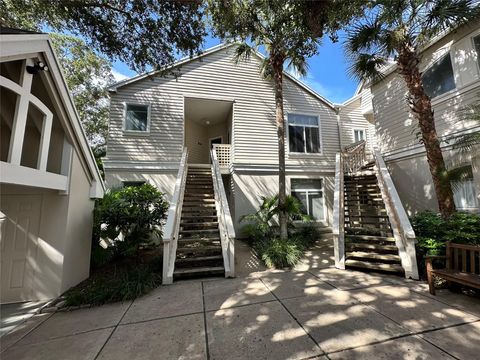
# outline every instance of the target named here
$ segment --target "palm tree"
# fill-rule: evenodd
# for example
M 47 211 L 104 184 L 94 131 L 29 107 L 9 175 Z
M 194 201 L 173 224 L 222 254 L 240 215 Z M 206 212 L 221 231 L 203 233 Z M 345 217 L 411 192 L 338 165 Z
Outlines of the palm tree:
M 356 11 L 360 11 L 365 0 L 352 0 L 349 5 L 343 0 L 318 1 L 310 0 L 306 1 L 290 0 L 275 1 L 269 0 L 209 0 L 207 8 L 216 34 L 223 39 L 241 42 L 237 49 L 237 59 L 248 57 L 252 54 L 253 49 L 262 47 L 266 53 L 262 68 L 262 75 L 273 82 L 275 102 L 278 145 L 279 176 L 278 211 L 281 239 L 286 239 L 288 235 L 287 226 L 287 207 L 285 161 L 285 135 L 283 97 L 283 70 L 286 65 L 292 67 L 301 75 L 306 75 L 306 60 L 318 52 L 319 40 L 326 31 L 335 32 L 341 24 L 347 22 Z
M 474 18 L 478 13 L 478 2 L 474 0 L 372 0 L 371 8 L 366 17 L 363 21 L 349 29 L 346 44 L 347 53 L 351 59 L 350 73 L 358 78 L 375 81 L 381 77 L 381 69 L 387 64 L 389 60 L 394 59 L 397 67 L 397 71 L 404 80 L 408 90 L 408 104 L 411 112 L 418 122 L 437 198 L 440 213 L 446 218 L 455 211 L 452 188 L 448 179 L 444 160 L 435 126 L 434 115 L 430 98 L 425 91 L 422 81 L 422 75 L 419 65 L 421 61 L 421 49 L 436 36 L 455 27 L 465 23 Z

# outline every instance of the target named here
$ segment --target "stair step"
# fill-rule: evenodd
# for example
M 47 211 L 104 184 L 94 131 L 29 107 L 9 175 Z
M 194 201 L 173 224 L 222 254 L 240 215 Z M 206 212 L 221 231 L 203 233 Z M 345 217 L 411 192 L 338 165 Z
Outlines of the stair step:
M 187 201 L 189 202 L 184 201 L 183 206 L 182 208 L 197 209 L 206 209 L 215 208 L 215 203 L 201 203 L 193 202 Z
M 215 226 L 218 230 L 218 222 L 202 221 L 204 222 L 187 222 L 181 221 L 180 226 L 185 227 L 185 226 L 190 227 L 206 227 Z
M 195 257 L 177 258 L 176 260 L 176 264 L 177 262 L 182 263 L 188 263 L 205 261 L 222 260 L 223 262 L 223 256 L 221 255 L 213 255 L 209 256 L 201 256 Z
M 345 234 L 345 238 L 355 240 L 355 239 L 360 240 L 382 241 L 385 242 L 395 242 L 395 238 L 393 237 L 371 236 L 373 235 L 361 235 Z
M 386 228 L 374 227 L 356 227 L 346 226 L 345 228 L 345 232 L 349 235 L 370 235 L 366 233 L 372 232 L 383 233 L 392 233 L 392 229 L 390 227 Z M 364 233 L 366 234 L 361 234 Z
M 396 273 L 403 273 L 404 271 L 401 265 L 397 264 L 391 264 L 377 263 L 365 262 L 357 260 L 346 260 L 345 263 L 346 266 L 351 267 L 382 271 Z
M 194 192 L 185 190 L 185 195 L 184 197 L 199 199 L 214 199 L 214 193 L 212 192 L 204 193 L 206 192 Z
M 180 234 L 201 234 L 214 233 L 219 231 L 218 228 L 214 228 L 216 229 L 200 229 L 184 230 L 180 231 Z
M 400 259 L 399 255 L 393 254 L 384 254 L 372 252 L 352 251 L 354 252 L 347 252 L 346 254 L 346 258 L 349 259 L 365 259 L 381 261 L 388 262 L 395 262 L 400 263 L 401 259 Z
M 204 254 L 208 253 L 211 254 L 216 253 L 220 253 L 220 255 L 222 250 L 221 246 L 215 246 L 207 245 L 209 246 L 195 247 L 196 248 L 190 247 L 178 247 L 177 250 L 177 257 L 182 255 L 195 253 L 193 254 Z
M 345 245 L 348 250 L 350 251 L 361 250 L 359 251 L 366 250 L 374 250 L 374 251 L 383 253 L 387 252 L 394 252 L 396 255 L 398 252 L 398 248 L 394 245 L 383 245 L 379 244 L 363 243 L 346 243 Z
M 202 249 L 206 247 L 217 247 L 221 250 L 221 243 L 219 238 L 205 239 L 200 239 L 190 238 L 184 239 L 180 238 L 178 241 L 179 246 L 184 249 L 190 249 L 194 251 L 197 249 Z
M 217 266 L 213 267 L 201 267 L 183 268 L 175 269 L 174 272 L 174 277 L 178 278 L 182 277 L 199 276 L 207 276 L 220 275 L 224 274 L 225 271 L 223 266 Z
M 181 222 L 190 223 L 184 220 L 196 220 L 194 221 L 205 219 L 217 219 L 217 215 L 213 215 L 197 216 L 187 216 L 189 215 L 183 216 L 182 214 L 181 221 Z
M 388 216 L 386 215 L 375 215 L 361 214 L 363 215 L 353 214 L 349 215 L 345 214 L 345 217 L 352 218 L 383 218 L 388 219 Z

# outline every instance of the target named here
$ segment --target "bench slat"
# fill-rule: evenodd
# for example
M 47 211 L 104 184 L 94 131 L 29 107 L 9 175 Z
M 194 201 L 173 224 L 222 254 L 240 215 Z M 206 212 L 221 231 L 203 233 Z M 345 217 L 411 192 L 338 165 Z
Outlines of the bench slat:
M 475 251 L 471 250 L 470 253 L 470 272 L 473 274 L 475 274 L 476 266 L 475 267 L 476 263 L 475 256 Z
M 436 275 L 440 276 L 446 279 L 465 284 L 476 288 L 480 288 L 480 275 L 465 273 L 456 271 L 446 270 L 433 270 L 432 273 Z

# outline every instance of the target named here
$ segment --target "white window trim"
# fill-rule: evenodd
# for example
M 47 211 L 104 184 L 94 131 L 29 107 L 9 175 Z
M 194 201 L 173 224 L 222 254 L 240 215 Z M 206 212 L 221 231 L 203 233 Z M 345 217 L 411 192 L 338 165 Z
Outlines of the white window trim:
M 316 190 L 316 191 L 320 191 L 321 191 L 322 195 L 323 217 L 322 219 L 315 219 L 312 221 L 319 223 L 326 223 L 328 218 L 327 214 L 328 210 L 326 207 L 325 181 L 325 178 L 322 176 L 304 176 L 300 175 L 298 176 L 294 176 L 288 177 L 289 193 L 292 197 L 292 180 L 321 180 L 322 186 L 321 190 Z M 299 189 L 296 191 L 315 191 L 311 189 Z
M 323 155 L 323 144 L 320 115 L 317 113 L 305 113 L 294 111 L 288 111 L 286 114 L 285 124 L 286 134 L 286 142 L 287 152 L 289 155 L 293 155 L 297 157 L 314 157 Z M 319 137 L 319 152 L 315 153 L 303 152 L 294 152 L 290 151 L 289 132 L 289 127 L 288 118 L 290 114 L 294 115 L 298 115 L 311 116 L 316 117 L 318 121 Z M 305 127 L 315 127 L 317 126 L 305 125 L 298 125 Z
M 359 131 L 363 132 L 363 140 L 367 141 L 367 133 L 366 128 L 353 128 L 352 131 L 352 138 L 354 143 L 356 142 L 355 137 L 355 131 Z
M 123 133 L 128 135 L 147 136 L 150 134 L 151 114 L 151 104 L 147 103 L 133 102 L 123 102 L 123 116 L 122 127 Z M 147 106 L 147 126 L 146 131 L 134 130 L 128 130 L 127 131 L 126 126 L 127 105 Z
M 476 61 L 477 73 L 478 79 L 480 79 L 480 48 L 478 52 L 477 51 L 476 46 L 475 48 L 474 38 L 479 37 L 480 37 L 480 30 L 478 30 L 470 34 L 470 42 L 473 50 L 477 52 L 477 57 Z
M 457 80 L 456 82 L 455 72 L 454 59 L 452 59 L 451 48 L 450 48 L 446 54 L 442 56 L 441 56 L 432 63 L 422 71 L 422 76 L 429 70 L 438 63 L 448 56 L 450 57 L 450 59 L 452 67 L 453 79 L 455 87 L 452 89 L 448 91 L 431 98 L 429 99 L 432 101 L 439 98 L 450 95 L 450 94 L 455 93 L 458 89 Z M 423 78 L 422 80 L 422 85 L 423 83 Z

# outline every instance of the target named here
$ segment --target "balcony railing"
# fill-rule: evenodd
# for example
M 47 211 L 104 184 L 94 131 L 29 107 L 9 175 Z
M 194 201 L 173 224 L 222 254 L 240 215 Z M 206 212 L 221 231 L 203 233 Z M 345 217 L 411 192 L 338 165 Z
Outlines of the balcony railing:
M 231 145 L 229 144 L 214 144 L 213 146 L 216 153 L 217 158 L 218 162 L 220 168 L 224 169 L 228 169 L 231 163 Z

